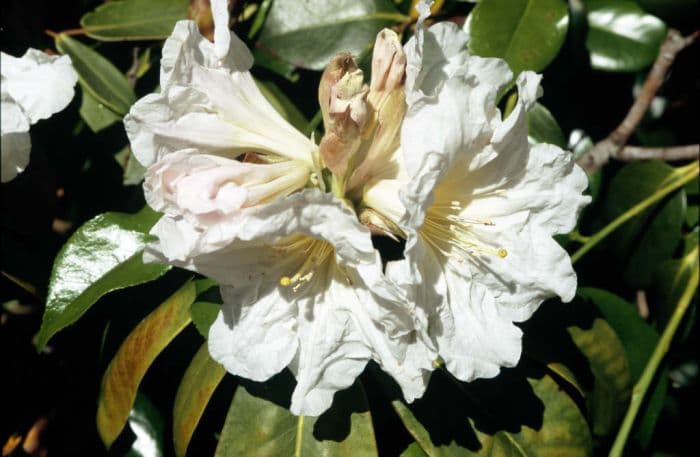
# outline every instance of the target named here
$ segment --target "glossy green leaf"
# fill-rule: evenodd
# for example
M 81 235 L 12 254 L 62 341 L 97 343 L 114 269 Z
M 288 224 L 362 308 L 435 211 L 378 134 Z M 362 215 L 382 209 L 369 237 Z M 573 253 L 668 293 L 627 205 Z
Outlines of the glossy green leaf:
M 539 103 L 535 103 L 531 110 L 527 112 L 528 130 L 529 138 L 536 143 L 547 143 L 556 145 L 562 148 L 566 148 L 567 142 L 563 132 L 557 122 L 547 108 Z
M 136 437 L 125 457 L 160 457 L 164 456 L 164 441 L 163 437 L 164 429 L 164 422 L 160 413 L 155 406 L 146 396 L 139 392 L 136 397 L 132 410 L 129 414 L 128 425 Z
M 565 39 L 568 26 L 568 14 L 566 2 L 562 0 L 491 0 L 477 4 L 470 16 L 469 27 L 470 38 L 469 47 L 474 54 L 485 57 L 499 57 L 507 61 L 515 76 L 524 70 L 542 71 L 557 55 Z
M 105 41 L 138 40 L 153 40 L 167 38 L 172 31 L 176 21 L 187 18 L 189 1 L 185 0 L 121 0 L 104 3 L 82 17 L 80 22 L 87 35 L 95 39 Z
M 214 392 L 226 373 L 225 369 L 209 356 L 207 343 L 204 343 L 195 355 L 182 378 L 175 397 L 173 412 L 173 438 L 176 457 L 185 456 L 190 440 L 205 409 Z
M 275 84 L 270 81 L 262 81 L 256 80 L 257 86 L 265 97 L 275 109 L 281 115 L 294 126 L 297 130 L 302 131 L 307 127 L 308 121 L 301 111 L 296 106 Z
M 284 456 L 307 457 L 324 456 L 376 456 L 377 452 L 372 422 L 364 392 L 357 382 L 354 386 L 335 395 L 333 406 L 320 417 L 295 416 L 285 408 L 269 400 L 251 395 L 245 387 L 239 386 L 235 394 L 221 434 L 215 457 L 247 456 L 251 457 Z
M 641 375 L 648 360 L 655 348 L 659 338 L 658 333 L 640 317 L 634 305 L 607 291 L 593 288 L 582 288 L 577 291 L 579 296 L 593 303 L 618 336 L 624 347 L 629 365 L 632 381 L 636 382 Z M 667 377 L 662 373 L 653 387 L 653 392 L 640 414 L 642 419 L 638 426 L 636 438 L 644 446 L 648 445 L 656 423 L 663 407 L 668 385 Z
M 192 320 L 197 330 L 204 338 L 208 338 L 209 329 L 215 320 L 221 308 L 221 305 L 216 303 L 197 301 L 191 305 L 190 311 Z
M 144 264 L 141 259 L 142 251 L 149 237 L 148 232 L 160 216 L 147 207 L 137 214 L 107 213 L 98 216 L 84 224 L 70 237 L 56 257 L 50 279 L 45 311 L 41 328 L 37 337 L 37 346 L 40 350 L 55 333 L 78 320 L 98 299 L 109 292 L 154 280 L 164 274 L 170 267 L 160 264 Z
M 624 414 L 630 395 L 632 383 L 629 364 L 621 341 L 607 322 L 598 318 L 593 321 L 591 328 L 585 329 L 573 326 L 568 329 L 576 345 L 586 357 L 594 377 L 594 383 L 592 391 L 586 398 L 593 425 L 593 434 L 605 436 L 613 432 Z
M 697 252 L 691 249 L 680 259 L 671 259 L 663 262 L 658 265 L 655 271 L 651 297 L 656 310 L 656 323 L 657 327 L 660 331 L 664 329 L 670 318 L 687 285 L 694 270 L 698 269 L 698 263 Z M 687 236 L 691 241 L 690 246 L 697 246 L 697 239 L 698 233 L 695 231 Z
M 487 430 L 488 426 L 472 418 L 453 426 L 463 428 L 461 435 L 465 437 L 472 436 L 470 443 L 463 445 L 454 441 L 445 444 L 446 438 L 439 435 L 443 432 L 438 428 L 434 432 L 439 444 L 434 443 L 434 437 L 409 407 L 399 400 L 392 401 L 392 405 L 409 432 L 420 446 L 425 455 L 432 457 L 473 456 L 510 456 L 525 457 L 552 456 L 583 457 L 592 455 L 592 444 L 587 423 L 574 402 L 557 384 L 551 377 L 545 376 L 539 379 L 528 379 L 532 392 L 543 406 L 538 419 L 538 427 L 522 424 L 514 431 L 509 429 Z M 457 406 L 450 401 L 449 405 L 441 406 L 438 414 L 448 414 L 447 409 Z M 490 413 L 488 404 L 483 406 Z M 522 401 L 518 408 L 525 407 Z M 482 425 L 485 430 L 479 430 Z M 407 454 L 418 456 L 422 454 Z
M 100 437 L 107 447 L 110 447 L 125 425 L 134 401 L 138 387 L 148 368 L 162 351 L 190 321 L 189 308 L 196 296 L 196 287 L 195 282 L 189 281 L 167 299 L 137 325 L 124 341 L 107 368 L 102 380 L 97 412 L 97 426 Z
M 413 441 L 400 455 L 400 457 L 429 457 L 421 447 L 419 443 Z
M 680 240 L 686 204 L 685 192 L 681 190 L 626 223 L 610 236 L 607 246 L 613 260 L 618 262 L 618 268 L 622 270 L 622 278 L 627 285 L 636 289 L 644 289 L 650 285 L 653 272 L 657 265 L 671 257 Z M 649 162 L 637 162 L 626 165 L 612 180 L 603 206 L 603 216 L 606 222 L 612 220 L 665 185 L 674 172 L 674 168 L 662 162 L 653 161 Z
M 81 87 L 91 95 L 94 99 L 117 114 L 122 115 L 126 114 L 136 99 L 133 89 L 129 85 L 124 75 L 107 59 L 90 47 L 85 45 L 65 34 L 58 34 L 55 38 L 56 47 L 62 53 L 70 56 L 73 66 L 78 74 Z
M 82 93 L 82 100 L 79 113 L 81 117 L 92 131 L 96 133 L 108 127 L 121 120 L 122 117 L 103 104 L 97 101 L 89 92 L 84 90 Z
M 585 4 L 588 10 L 588 18 L 589 30 L 586 39 L 586 45 L 590 53 L 592 67 L 598 70 L 628 72 L 638 71 L 650 65 L 656 58 L 661 44 L 666 34 L 666 26 L 660 19 L 646 13 L 632 0 L 586 0 Z
M 397 12 L 390 0 L 309 0 L 302 2 L 295 0 L 275 0 L 269 11 L 258 45 L 262 50 L 295 66 L 317 70 L 322 70 L 333 56 L 339 52 L 350 52 L 357 55 L 376 39 L 376 34 L 384 27 L 388 27 L 407 18 Z

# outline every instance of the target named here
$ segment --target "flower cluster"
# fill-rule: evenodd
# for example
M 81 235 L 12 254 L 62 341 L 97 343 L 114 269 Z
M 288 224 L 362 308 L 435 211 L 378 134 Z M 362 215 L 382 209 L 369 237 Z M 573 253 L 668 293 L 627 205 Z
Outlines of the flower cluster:
M 212 1 L 215 29 L 213 44 L 201 36 L 194 21 L 180 21 L 163 47 L 160 92 L 139 100 L 124 120 L 135 156 L 147 169 L 144 187 L 148 205 L 164 214 L 151 231 L 159 239 L 150 245 L 144 257 L 197 271 L 219 282 L 224 304 L 208 335 L 209 353 L 231 373 L 261 382 L 288 367 L 297 379 L 290 410 L 299 415 L 317 415 L 329 408 L 335 392 L 350 386 L 371 359 L 398 382 L 408 402 L 422 395 L 437 359 L 462 381 L 495 376 L 502 367 L 515 366 L 521 354 L 521 331 L 513 323 L 528 319 L 544 299 L 555 295 L 571 300 L 577 283 L 568 255 L 551 237 L 571 230 L 587 198 L 581 195 L 588 181 L 569 153 L 549 144 L 528 144 L 526 115 L 539 93 L 539 76 L 526 71 L 517 78 L 518 103 L 505 120 L 496 106 L 498 94 L 514 78 L 504 60 L 471 56 L 466 48 L 467 36 L 451 22 L 425 27 L 430 5 L 421 1 L 415 35 L 403 47 L 393 30 L 381 30 L 375 44 L 369 85 L 349 54 L 337 55 L 322 76 L 319 93 L 325 133 L 318 146 L 289 125 L 262 96 L 249 72 L 253 55 L 228 28 L 226 1 Z M 373 246 L 372 235 L 405 240 L 404 259 L 387 263 Z
M 20 58 L 14 57 L 5 53 L 1 53 L 0 71 L 1 75 L 1 135 L 2 141 L 1 182 L 10 181 L 28 165 L 31 146 L 29 131 L 30 125 L 47 118 L 65 108 L 74 97 L 74 87 L 78 79 L 69 56 L 50 56 L 36 49 L 30 49 Z

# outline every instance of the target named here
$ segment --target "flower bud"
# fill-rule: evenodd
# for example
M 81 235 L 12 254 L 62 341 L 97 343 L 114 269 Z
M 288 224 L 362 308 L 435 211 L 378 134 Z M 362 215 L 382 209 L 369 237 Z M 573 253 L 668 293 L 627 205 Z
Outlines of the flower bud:
M 384 96 L 394 90 L 401 87 L 404 79 L 406 64 L 406 57 L 397 34 L 393 31 L 389 29 L 383 29 L 378 34 L 375 43 L 372 61 L 372 76 L 369 97 L 370 103 L 376 106 Z

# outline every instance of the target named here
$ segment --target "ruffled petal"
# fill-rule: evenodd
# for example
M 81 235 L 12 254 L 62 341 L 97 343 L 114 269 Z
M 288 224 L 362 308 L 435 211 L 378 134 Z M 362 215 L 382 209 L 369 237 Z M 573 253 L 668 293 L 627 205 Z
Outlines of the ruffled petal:
M 296 130 L 279 115 L 260 92 L 248 70 L 252 64 L 252 57 L 241 41 L 225 28 L 225 32 L 231 36 L 227 55 L 220 59 L 216 54 L 214 45 L 200 35 L 195 23 L 191 21 L 179 21 L 164 46 L 161 67 L 161 93 L 148 95 L 133 105 L 124 122 L 135 156 L 146 167 L 165 155 L 189 147 L 198 149 L 205 153 L 234 157 L 244 152 L 255 151 L 304 161 L 312 168 L 316 145 Z
M 29 122 L 17 104 L 10 100 L 3 100 L 1 104 L 1 139 L 2 137 L 0 171 L 1 169 L 1 182 L 7 182 L 13 179 L 21 172 L 25 169 L 29 161 L 31 142 L 29 132 Z
M 35 49 L 28 49 L 22 58 L 17 58 L 4 53 L 1 54 L 2 90 L 3 94 L 7 94 L 19 105 L 31 124 L 48 117 L 64 109 L 71 101 L 75 92 L 74 87 L 78 79 L 77 75 L 68 56 L 50 56 Z

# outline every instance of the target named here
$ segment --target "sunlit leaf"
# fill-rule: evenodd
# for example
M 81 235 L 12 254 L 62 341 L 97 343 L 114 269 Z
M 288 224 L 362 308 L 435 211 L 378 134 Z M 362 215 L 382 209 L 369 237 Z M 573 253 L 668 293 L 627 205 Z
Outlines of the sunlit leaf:
M 199 301 L 192 304 L 190 310 L 192 320 L 197 330 L 205 338 L 209 337 L 208 336 L 209 329 L 215 320 L 221 308 L 221 304 Z
M 417 442 L 412 442 L 400 455 L 400 457 L 429 457 Z
M 176 456 L 180 457 L 185 455 L 189 442 L 210 399 L 226 372 L 224 368 L 210 357 L 208 352 L 207 343 L 204 343 L 193 358 L 182 378 L 175 397 L 173 412 L 173 437 Z
M 148 232 L 160 216 L 147 207 L 137 214 L 107 213 L 98 216 L 82 225 L 69 239 L 56 257 L 50 279 L 49 288 L 43 320 L 37 339 L 37 346 L 40 350 L 55 333 L 78 320 L 99 298 L 109 292 L 154 280 L 164 274 L 170 267 L 160 264 L 144 264 L 141 259 L 142 252 L 149 238 Z
M 600 70 L 630 72 L 641 70 L 651 64 L 655 59 L 666 33 L 666 26 L 661 20 L 644 12 L 633 0 L 586 0 L 585 4 L 588 10 L 588 19 L 589 29 L 585 44 L 590 52 L 592 67 Z
M 157 409 L 146 396 L 139 392 L 136 397 L 132 410 L 129 414 L 128 423 L 129 427 L 136 437 L 125 457 L 162 457 L 164 454 L 164 443 L 163 439 L 164 423 L 160 413 Z
M 101 390 L 98 402 L 97 425 L 100 436 L 107 447 L 111 445 L 123 429 L 134 401 L 138 387 L 148 368 L 160 353 L 190 321 L 189 307 L 196 297 L 196 286 L 194 282 L 189 281 L 139 323 L 127 337 L 108 366 L 102 380 Z
M 295 66 L 317 70 L 323 69 L 334 55 L 342 51 L 357 55 L 371 43 L 381 29 L 406 19 L 406 17 L 397 12 L 390 0 L 309 0 L 302 2 L 295 0 L 275 0 L 270 9 L 260 36 L 259 45 L 260 49 Z
M 592 391 L 586 398 L 593 424 L 593 432 L 597 435 L 606 435 L 612 432 L 625 412 L 631 390 L 632 382 L 629 365 L 624 348 L 620 340 L 608 323 L 599 318 L 594 320 L 590 329 L 583 329 L 575 326 L 569 327 L 569 332 L 577 346 L 587 358 L 594 377 L 594 383 Z
M 541 409 L 534 413 L 536 424 L 521 424 L 512 430 L 499 427 L 494 428 L 482 420 L 470 417 L 469 411 L 454 412 L 449 409 L 462 407 L 460 400 L 447 401 L 439 407 L 434 403 L 430 408 L 434 408 L 432 416 L 449 422 L 449 426 L 455 428 L 454 432 L 460 435 L 461 442 L 456 441 L 438 424 L 430 424 L 430 418 L 423 418 L 423 423 L 414 410 L 398 400 L 393 401 L 392 405 L 409 432 L 420 446 L 425 455 L 432 457 L 473 456 L 508 456 L 527 457 L 550 456 L 584 457 L 592 455 L 592 444 L 587 423 L 574 402 L 557 384 L 550 376 L 527 380 L 533 399 L 541 404 Z M 501 419 L 500 410 L 490 410 L 490 405 L 483 403 L 487 416 L 497 414 L 496 420 Z M 520 399 L 517 409 L 527 407 L 525 402 Z M 465 404 L 474 406 L 474 402 L 468 401 Z M 459 420 L 452 415 L 460 413 Z M 485 402 L 489 399 L 477 399 Z M 448 399 L 444 396 L 439 398 Z
M 568 26 L 568 14 L 566 2 L 562 0 L 492 0 L 478 3 L 470 15 L 469 30 L 470 35 L 469 48 L 474 54 L 485 57 L 499 57 L 505 59 L 516 77 L 523 70 L 541 71 L 555 58 L 565 39 Z
M 293 415 L 288 409 L 267 399 L 251 395 L 245 387 L 239 386 L 235 394 L 224 425 L 216 452 L 216 457 L 225 457 L 245 455 L 250 457 L 285 456 L 306 457 L 325 456 L 376 456 L 377 452 L 371 418 L 364 392 L 357 382 L 352 388 L 336 393 L 333 407 L 317 418 Z
M 95 39 L 105 41 L 164 39 L 168 37 L 172 31 L 176 21 L 186 18 L 189 4 L 188 0 L 121 0 L 104 3 L 82 17 L 80 22 L 87 35 Z

